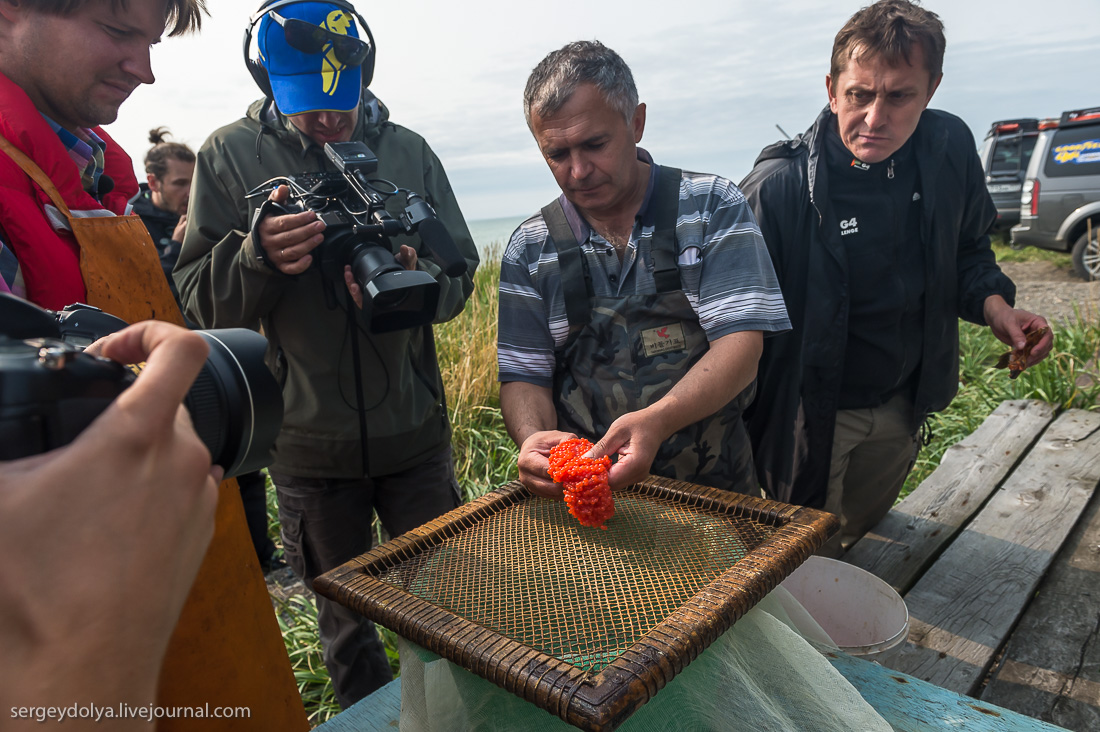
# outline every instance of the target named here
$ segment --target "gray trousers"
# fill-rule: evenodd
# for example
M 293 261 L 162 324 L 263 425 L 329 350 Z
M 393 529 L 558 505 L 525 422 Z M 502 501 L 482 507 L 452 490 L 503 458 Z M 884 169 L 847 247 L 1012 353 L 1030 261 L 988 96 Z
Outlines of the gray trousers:
M 823 546 L 819 553 L 826 556 L 839 556 L 883 518 L 893 505 L 915 461 L 919 445 L 917 435 L 911 430 L 912 404 L 906 396 L 897 395 L 878 408 L 843 410 L 837 412 L 829 479 L 824 509 L 840 517 L 841 525 L 839 533 Z
M 454 473 L 450 446 L 419 465 L 401 473 L 369 479 L 323 479 L 295 477 L 268 471 L 277 490 L 285 560 L 310 589 L 315 578 L 372 548 L 372 512 L 376 512 L 388 535 L 394 537 L 419 526 L 462 504 L 461 495 Z M 341 707 L 347 708 L 393 679 L 383 644 L 373 623 L 358 613 L 318 596 L 318 625 L 324 660 Z

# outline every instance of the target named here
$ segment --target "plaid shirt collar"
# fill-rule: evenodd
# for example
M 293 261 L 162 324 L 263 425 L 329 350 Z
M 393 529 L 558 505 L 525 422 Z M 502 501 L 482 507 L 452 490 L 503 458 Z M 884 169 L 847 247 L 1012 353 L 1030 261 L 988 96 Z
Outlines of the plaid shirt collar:
M 78 128 L 75 134 L 63 128 L 43 113 L 42 116 L 58 136 L 74 163 L 81 172 L 82 187 L 90 195 L 98 200 L 97 192 L 100 178 L 104 171 L 105 165 L 104 155 L 105 143 L 93 130 L 85 128 Z

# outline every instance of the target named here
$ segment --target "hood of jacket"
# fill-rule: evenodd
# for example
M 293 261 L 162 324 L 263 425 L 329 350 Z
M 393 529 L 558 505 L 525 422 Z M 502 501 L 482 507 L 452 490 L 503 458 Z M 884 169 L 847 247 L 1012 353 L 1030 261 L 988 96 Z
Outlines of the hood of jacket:
M 810 127 L 804 132 L 797 135 L 792 139 L 780 141 L 764 148 L 756 159 L 755 166 L 770 160 L 782 160 L 807 157 L 806 172 L 810 201 L 817 208 L 817 201 L 825 200 L 826 194 L 825 190 L 819 190 L 818 165 L 821 159 L 825 134 L 835 115 L 827 104 Z

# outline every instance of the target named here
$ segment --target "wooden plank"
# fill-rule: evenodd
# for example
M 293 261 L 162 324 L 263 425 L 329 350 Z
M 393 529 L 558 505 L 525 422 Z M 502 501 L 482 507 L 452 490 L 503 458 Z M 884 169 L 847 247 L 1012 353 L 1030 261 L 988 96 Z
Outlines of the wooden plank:
M 862 539 L 852 546 L 843 559 L 880 577 L 903 595 L 907 592 L 940 551 L 955 537 L 995 490 L 1053 419 L 1055 409 L 1047 403 L 1033 400 L 1004 401 L 973 433 L 946 451 L 939 467 Z
M 398 677 L 334 717 L 313 729 L 323 732 L 392 732 L 399 729 L 401 702 L 401 683 Z
M 972 694 L 1032 595 L 1055 555 L 1076 523 L 1100 481 L 1100 413 L 1072 410 L 1058 417 L 997 493 L 905 597 L 911 616 L 909 642 L 889 664 L 894 668 L 960 693 Z
M 827 657 L 834 667 L 853 685 L 870 705 L 898 732 L 929 732 L 947 730 L 957 730 L 961 732 L 1054 732 L 1062 728 L 939 687 L 911 676 L 891 670 L 869 661 L 852 657 L 842 653 L 826 653 Z
M 981 698 L 1024 714 L 1058 724 L 1068 729 L 1093 732 L 1100 729 L 1100 496 L 1099 492 L 1093 498 L 1087 511 L 1054 562 L 1052 569 L 1040 585 L 1036 599 L 1030 604 L 1010 640 L 990 682 L 982 692 Z

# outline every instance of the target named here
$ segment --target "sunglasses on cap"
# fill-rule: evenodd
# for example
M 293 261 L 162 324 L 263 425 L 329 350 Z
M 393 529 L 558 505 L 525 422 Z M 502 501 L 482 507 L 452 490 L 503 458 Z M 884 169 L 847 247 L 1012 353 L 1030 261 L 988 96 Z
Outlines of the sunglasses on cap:
M 370 49 L 368 44 L 363 40 L 333 32 L 299 19 L 285 18 L 273 11 L 267 14 L 282 27 L 287 43 L 293 48 L 306 54 L 316 54 L 324 52 L 327 45 L 331 45 L 337 59 L 347 66 L 359 66 L 366 60 Z

